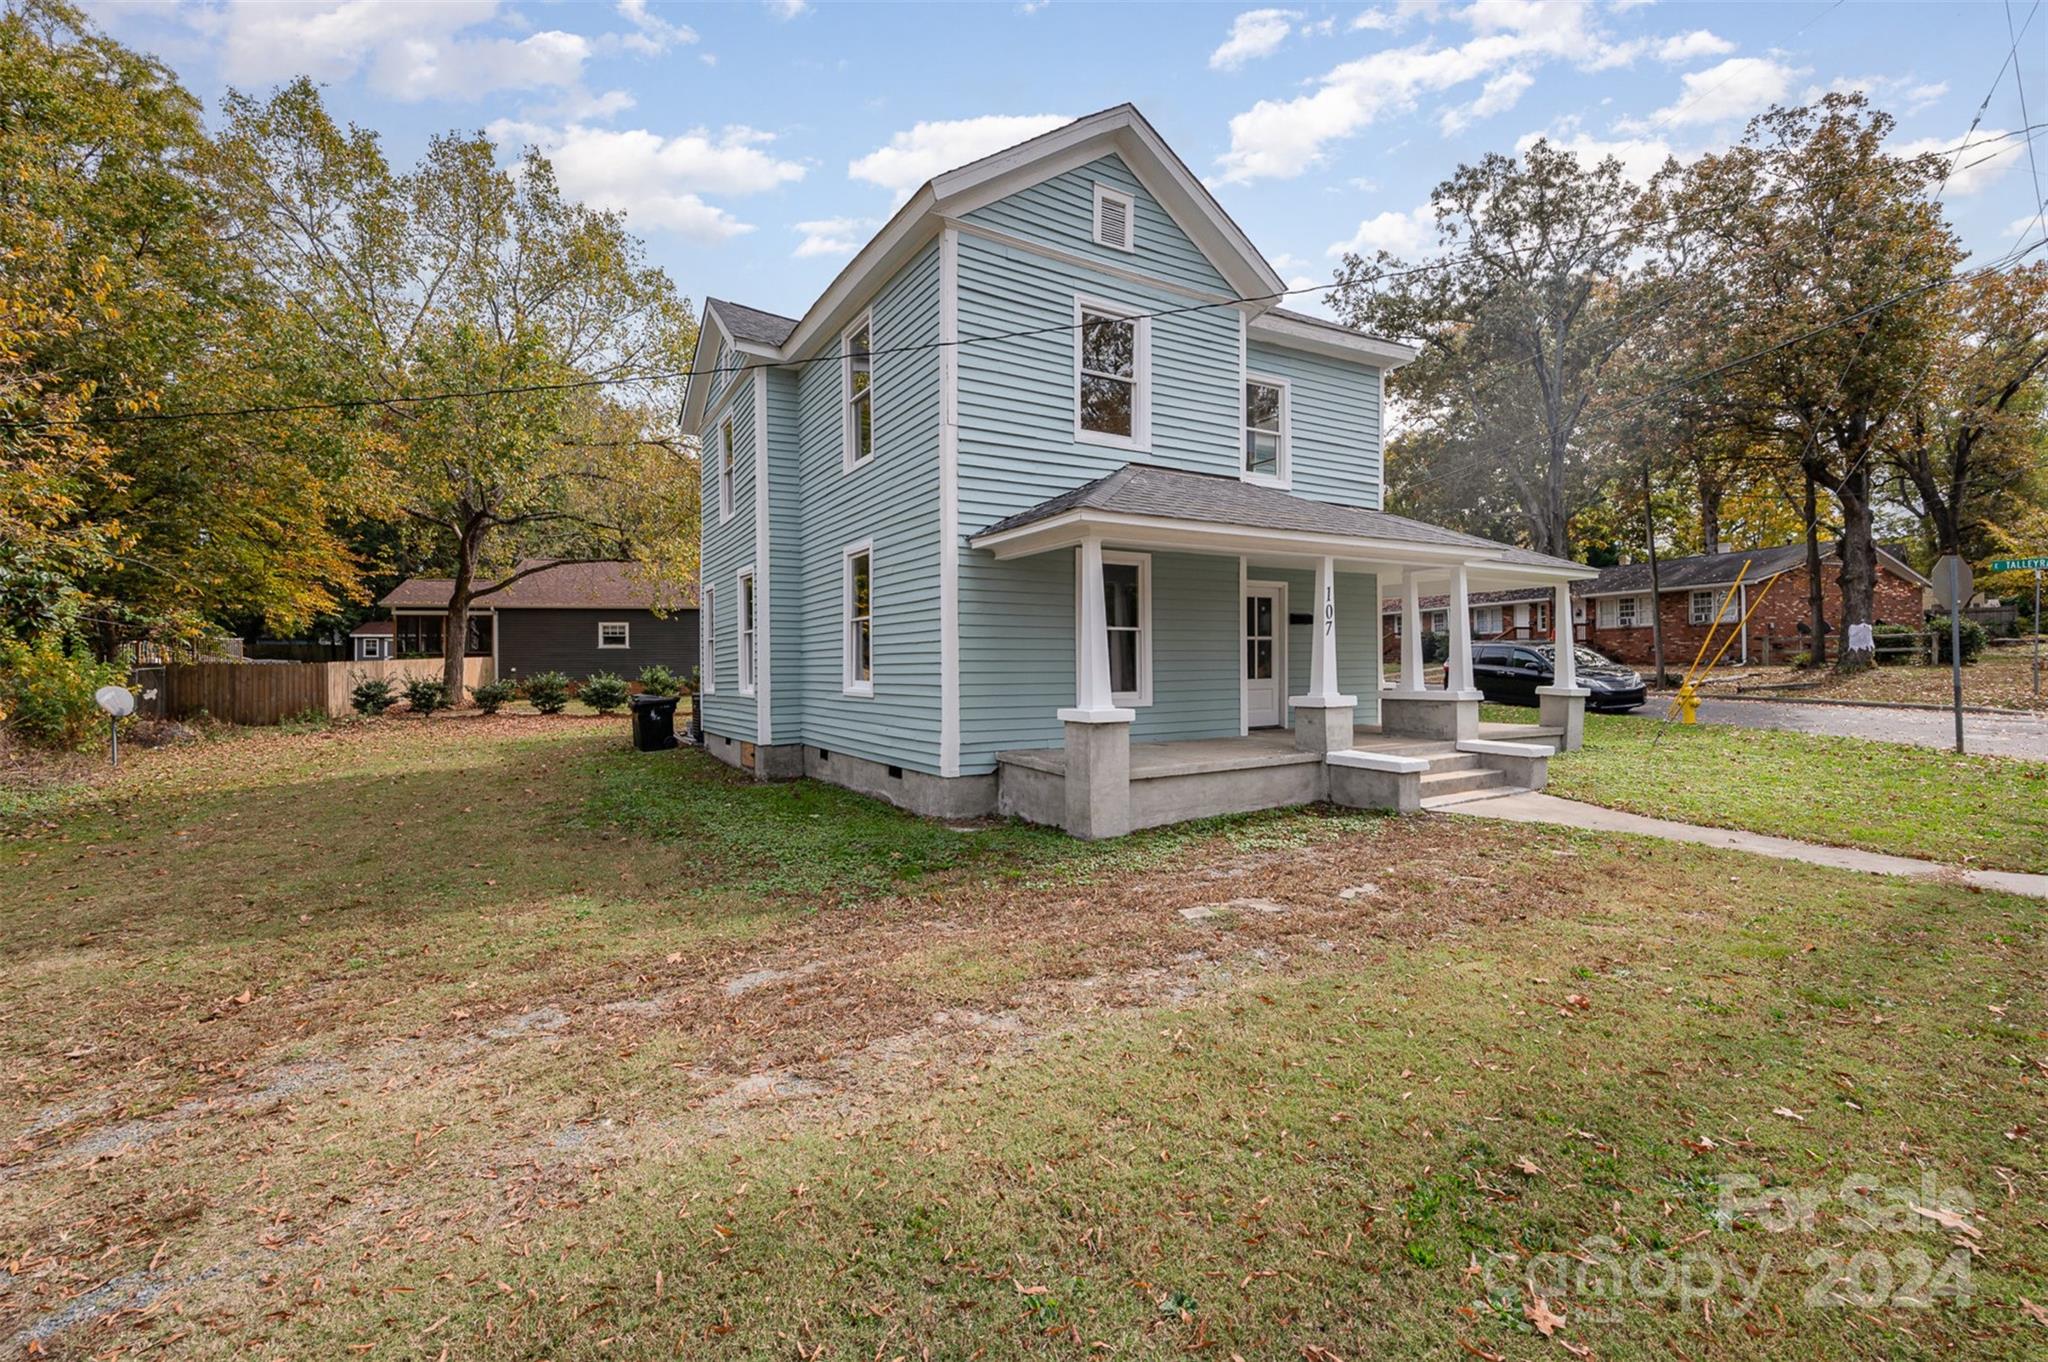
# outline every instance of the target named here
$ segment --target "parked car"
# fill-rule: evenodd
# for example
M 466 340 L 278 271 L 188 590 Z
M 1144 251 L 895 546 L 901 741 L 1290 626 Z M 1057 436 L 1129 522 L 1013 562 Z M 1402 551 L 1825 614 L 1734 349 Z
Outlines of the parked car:
M 1552 644 L 1491 643 L 1474 645 L 1473 668 L 1475 683 L 1489 701 L 1534 706 L 1538 701 L 1537 688 L 1554 683 L 1554 652 Z M 1578 683 L 1590 692 L 1586 706 L 1592 710 L 1628 711 L 1641 706 L 1645 702 L 1646 684 L 1639 673 L 1590 649 L 1582 647 L 1574 649 Z

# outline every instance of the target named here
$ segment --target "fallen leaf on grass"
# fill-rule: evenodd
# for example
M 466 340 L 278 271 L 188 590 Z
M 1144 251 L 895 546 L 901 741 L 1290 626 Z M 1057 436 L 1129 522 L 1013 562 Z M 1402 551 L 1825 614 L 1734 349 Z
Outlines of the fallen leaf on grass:
M 1551 1310 L 1544 1297 L 1534 1296 L 1524 1308 L 1524 1317 L 1545 1339 L 1553 1336 L 1557 1328 L 1565 1323 L 1565 1317 Z
M 2044 1307 L 2022 1296 L 2019 1301 L 2023 1311 L 2038 1324 L 2048 1327 L 2048 1307 Z
M 1542 1171 L 1540 1167 L 1528 1158 L 1524 1157 L 1516 1160 L 1515 1167 L 1525 1175 L 1533 1177 L 1540 1175 Z
M 1459 1338 L 1458 1343 L 1467 1353 L 1479 1359 L 1483 1362 L 1507 1362 L 1503 1355 L 1485 1350 L 1465 1339 Z
M 1779 1106 L 1772 1108 L 1772 1114 L 1784 1118 L 1796 1121 L 1805 1124 L 1805 1117 L 1799 1113 L 1787 1107 Z
M 1914 1213 L 1934 1221 L 1947 1229 L 1958 1231 L 1974 1239 L 1982 1238 L 1981 1233 L 1976 1227 L 1969 1224 L 1962 1215 L 1940 1208 L 1931 1208 L 1909 1204 L 1909 1209 Z

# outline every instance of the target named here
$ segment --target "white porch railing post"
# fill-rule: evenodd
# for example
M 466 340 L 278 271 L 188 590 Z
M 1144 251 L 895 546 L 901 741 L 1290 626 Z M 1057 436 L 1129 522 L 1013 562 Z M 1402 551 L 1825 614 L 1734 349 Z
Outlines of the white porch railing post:
M 1326 556 L 1320 559 L 1317 570 L 1315 639 L 1312 652 L 1310 698 L 1325 702 L 1334 701 L 1338 695 L 1336 643 L 1336 606 L 1334 596 L 1334 559 Z
M 1554 650 L 1553 685 L 1568 689 L 1577 686 L 1575 650 L 1569 582 L 1560 582 L 1556 585 L 1553 608 L 1554 628 Z
M 1334 586 L 1335 566 L 1333 557 L 1324 557 L 1318 562 L 1309 693 L 1290 699 L 1297 748 L 1323 755 L 1352 749 L 1357 698 L 1339 693 L 1337 654 L 1337 615 Z M 1378 593 L 1375 589 L 1366 615 L 1370 627 L 1379 627 L 1371 615 L 1378 610 Z
M 1420 588 L 1418 575 L 1411 570 L 1405 578 L 1401 620 L 1400 678 L 1399 687 L 1404 692 L 1420 691 L 1423 687 Z
M 1447 662 L 1446 690 L 1450 692 L 1470 692 L 1474 687 L 1470 631 L 1471 627 L 1467 569 L 1461 564 L 1451 569 L 1447 624 L 1449 633 L 1449 654 Z

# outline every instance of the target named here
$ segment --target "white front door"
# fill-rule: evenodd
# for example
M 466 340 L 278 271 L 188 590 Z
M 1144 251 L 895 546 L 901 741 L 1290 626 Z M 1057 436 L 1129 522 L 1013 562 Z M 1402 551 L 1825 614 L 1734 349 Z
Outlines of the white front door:
M 1252 728 L 1279 726 L 1282 721 L 1282 694 L 1280 644 L 1280 592 L 1274 587 L 1248 588 L 1245 597 L 1244 681 L 1246 696 L 1246 724 Z

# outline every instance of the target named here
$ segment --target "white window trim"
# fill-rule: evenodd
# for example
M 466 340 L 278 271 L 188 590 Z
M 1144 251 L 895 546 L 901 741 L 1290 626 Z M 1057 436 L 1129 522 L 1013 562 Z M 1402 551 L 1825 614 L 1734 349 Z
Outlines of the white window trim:
M 701 693 L 705 695 L 715 694 L 717 674 L 715 588 L 707 585 L 703 590 L 700 644 L 700 679 Z
M 1260 374 L 1246 373 L 1240 386 L 1239 470 L 1241 479 L 1249 483 L 1283 489 L 1291 488 L 1291 382 L 1286 379 Z M 1271 475 L 1254 473 L 1244 466 L 1245 453 L 1244 444 L 1249 428 L 1248 394 L 1244 390 L 1254 383 L 1278 388 L 1280 392 L 1279 427 L 1279 446 L 1276 462 L 1277 474 Z
M 1692 626 L 1724 623 L 1736 614 L 1735 603 L 1730 593 L 1710 588 L 1690 590 L 1688 598 L 1688 621 Z M 1703 606 L 1701 597 L 1705 598 Z
M 630 639 L 630 621 L 610 620 L 608 621 L 599 621 L 597 625 L 598 637 L 597 647 L 601 650 L 629 650 L 631 646 Z M 615 643 L 607 643 L 605 639 L 606 629 L 616 627 L 624 631 L 625 636 L 623 641 Z
M 720 420 L 716 470 L 719 516 L 721 525 L 732 517 L 734 510 L 737 454 L 734 446 L 732 417 L 727 413 Z
M 842 429 L 842 473 L 850 473 L 873 463 L 878 445 L 876 421 L 876 377 L 874 357 L 877 342 L 871 310 L 865 312 L 842 332 L 839 345 L 842 375 L 840 414 Z M 871 447 L 866 458 L 856 455 L 855 433 L 850 411 L 853 396 L 852 385 L 853 366 L 849 345 L 851 336 L 865 326 L 869 339 L 868 398 L 870 417 Z
M 1150 320 L 1140 310 L 1077 293 L 1074 300 L 1072 398 L 1074 439 L 1078 442 L 1112 447 L 1137 452 L 1150 452 L 1151 444 Z M 1081 423 L 1081 389 L 1084 312 L 1091 312 L 1115 319 L 1131 321 L 1135 327 L 1132 436 L 1085 430 Z
M 1093 185 L 1091 240 L 1097 245 L 1131 254 L 1136 254 L 1135 231 L 1135 199 L 1133 195 L 1098 182 Z M 1102 206 L 1106 199 L 1121 202 L 1125 212 L 1126 244 L 1119 246 L 1104 240 L 1102 230 Z
M 737 663 L 738 693 L 743 696 L 754 696 L 756 689 L 757 656 L 754 651 L 758 637 L 758 598 L 754 603 L 754 622 L 749 622 L 749 597 L 754 588 L 755 576 L 754 566 L 750 564 L 738 570 L 735 576 L 736 589 Z
M 1501 616 L 1501 607 L 1494 605 L 1474 606 L 1472 622 L 1475 636 L 1482 634 L 1497 634 L 1503 631 L 1504 622 Z
M 842 561 L 841 639 L 842 647 L 842 693 L 850 697 L 867 698 L 875 695 L 874 676 L 876 669 L 876 562 L 871 539 L 844 546 L 841 553 Z M 862 555 L 867 556 L 869 575 L 869 678 L 862 680 L 856 677 L 855 647 L 853 639 L 853 586 L 852 559 Z
M 1105 567 L 1113 564 L 1134 565 L 1139 569 L 1139 626 L 1138 671 L 1139 689 L 1134 692 L 1112 692 L 1112 703 L 1124 708 L 1145 708 L 1153 705 L 1152 647 L 1152 554 L 1104 550 L 1101 557 Z M 1080 665 L 1080 649 L 1085 646 L 1080 629 L 1082 610 L 1080 593 L 1085 584 L 1079 571 L 1080 549 L 1076 547 L 1075 635 L 1077 676 Z

